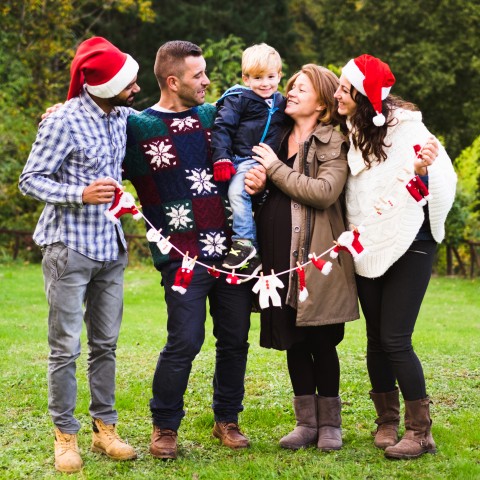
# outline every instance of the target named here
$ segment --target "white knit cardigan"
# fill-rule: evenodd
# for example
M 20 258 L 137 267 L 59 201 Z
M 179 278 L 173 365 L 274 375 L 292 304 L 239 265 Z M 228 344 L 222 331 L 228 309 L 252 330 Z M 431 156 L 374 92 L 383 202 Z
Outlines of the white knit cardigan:
M 405 186 L 408 180 L 415 175 L 413 165 L 416 156 L 413 145 L 423 146 L 431 135 L 423 123 L 421 112 L 397 109 L 392 114 L 399 121 L 389 128 L 385 139 L 387 158 L 385 162 L 374 162 L 370 169 L 366 168 L 359 150 L 354 148 L 352 142 L 348 154 L 350 173 L 346 188 L 346 199 L 347 217 L 349 224 L 365 227 L 360 239 L 367 252 L 355 264 L 356 272 L 361 276 L 373 278 L 383 275 L 393 263 L 405 253 L 415 238 L 424 220 L 423 209 L 408 192 Z M 454 201 L 457 178 L 450 159 L 444 148 L 439 143 L 439 154 L 433 164 L 428 168 L 430 200 L 428 204 L 431 232 L 435 241 L 439 243 L 443 240 L 445 232 L 444 225 L 447 215 Z M 381 199 L 392 199 L 394 206 L 380 215 L 374 209 Z M 412 174 L 407 174 L 403 167 L 409 168 Z

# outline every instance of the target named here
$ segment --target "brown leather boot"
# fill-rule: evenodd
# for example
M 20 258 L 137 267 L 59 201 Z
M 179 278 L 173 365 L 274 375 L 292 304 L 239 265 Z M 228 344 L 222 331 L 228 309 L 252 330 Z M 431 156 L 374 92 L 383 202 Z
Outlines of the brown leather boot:
M 82 469 L 83 463 L 81 459 L 77 441 L 77 434 L 69 434 L 63 433 L 57 428 L 55 428 L 55 439 L 54 443 L 55 453 L 55 469 L 61 472 L 71 473 L 80 471 Z
M 395 445 L 386 448 L 385 455 L 387 458 L 398 459 L 409 459 L 416 458 L 425 453 L 436 453 L 436 446 L 431 433 L 431 420 L 429 410 L 430 399 L 427 397 L 423 399 L 412 401 L 405 401 L 405 425 L 406 431 L 402 439 Z
M 296 425 L 293 431 L 282 438 L 279 442 L 281 447 L 294 450 L 300 449 L 316 443 L 318 434 L 317 419 L 317 404 L 316 395 L 293 396 L 293 405 L 296 421 Z
M 163 429 L 153 424 L 153 431 L 151 437 L 151 442 L 149 450 L 153 457 L 164 459 L 177 459 L 177 432 L 170 429 Z
M 233 422 L 215 422 L 213 430 L 213 436 L 220 439 L 221 443 L 226 446 L 233 449 L 245 448 L 249 446 L 249 441 L 245 435 L 241 432 L 237 423 Z
M 111 459 L 121 461 L 135 459 L 137 455 L 133 447 L 120 438 L 116 430 L 116 424 L 107 425 L 100 419 L 93 419 L 92 423 L 93 427 L 91 451 L 107 455 Z
M 375 422 L 378 425 L 376 431 L 371 433 L 374 435 L 374 444 L 377 448 L 384 449 L 397 443 L 398 443 L 398 430 L 400 419 L 400 414 L 399 391 L 397 387 L 394 391 L 383 393 L 378 393 L 370 392 L 370 396 L 374 404 L 378 416 Z
M 342 445 L 341 416 L 341 400 L 339 396 L 335 397 L 327 397 L 317 396 L 317 408 L 318 430 L 318 437 L 317 446 L 319 450 L 326 451 L 337 450 L 341 449 Z

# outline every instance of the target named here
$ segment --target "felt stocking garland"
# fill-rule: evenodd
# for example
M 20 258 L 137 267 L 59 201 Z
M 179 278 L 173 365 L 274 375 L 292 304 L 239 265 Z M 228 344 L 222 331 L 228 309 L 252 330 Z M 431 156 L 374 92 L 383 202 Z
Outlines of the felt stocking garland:
M 298 275 L 299 285 L 299 297 L 298 297 L 300 302 L 304 302 L 308 297 L 308 291 L 306 287 L 305 272 L 303 268 L 298 264 L 299 265 L 296 269 Z
M 227 275 L 226 282 L 230 284 L 236 285 L 240 283 L 239 277 L 235 275 L 235 270 L 232 271 L 232 272 Z
M 354 261 L 357 261 L 364 256 L 367 251 L 363 246 L 360 240 L 360 232 L 364 230 L 363 227 L 358 227 L 350 231 L 346 231 L 341 234 L 338 238 L 335 246 L 330 252 L 331 258 L 337 258 L 338 254 L 340 250 L 344 250 L 350 253 L 353 257 Z
M 156 229 L 152 228 L 147 231 L 146 237 L 148 241 L 156 244 L 162 254 L 167 255 L 170 251 L 173 246 L 169 241 L 170 236 L 166 238 L 161 235 L 161 229 L 157 231 Z
M 417 202 L 421 206 L 426 205 L 427 201 L 431 199 L 431 196 L 427 188 L 423 182 L 417 174 L 416 176 L 409 180 L 405 185 L 407 189 L 410 194 Z
M 193 269 L 196 259 L 196 257 L 192 259 L 188 257 L 188 251 L 182 261 L 182 265 L 177 271 L 175 276 L 174 285 L 171 286 L 172 290 L 177 291 L 181 294 L 185 294 L 188 287 L 193 277 Z
M 143 216 L 139 211 L 135 204 L 134 196 L 128 192 L 123 191 L 120 186 L 116 186 L 114 193 L 114 198 L 111 206 L 104 213 L 106 217 L 114 223 L 120 223 L 119 219 L 122 215 L 127 214 L 131 214 L 136 221 L 143 217 Z
M 395 200 L 390 196 L 386 198 L 380 197 L 379 199 L 374 205 L 375 210 L 378 215 L 382 215 L 384 211 L 385 211 L 389 210 L 395 206 Z
M 308 255 L 315 267 L 319 269 L 320 270 L 322 274 L 327 275 L 331 272 L 332 268 L 332 263 L 324 260 L 319 257 L 316 257 L 315 253 L 312 253 Z
M 215 278 L 219 278 L 221 274 L 218 270 L 216 270 L 215 266 L 214 266 L 207 269 L 208 274 L 209 274 Z
M 272 275 L 264 276 L 262 272 L 259 281 L 257 281 L 252 290 L 255 293 L 259 293 L 259 306 L 263 309 L 269 307 L 269 299 L 271 299 L 273 306 L 281 306 L 281 299 L 277 291 L 277 288 L 283 288 L 284 286 L 283 282 L 277 277 L 275 275 L 272 270 Z

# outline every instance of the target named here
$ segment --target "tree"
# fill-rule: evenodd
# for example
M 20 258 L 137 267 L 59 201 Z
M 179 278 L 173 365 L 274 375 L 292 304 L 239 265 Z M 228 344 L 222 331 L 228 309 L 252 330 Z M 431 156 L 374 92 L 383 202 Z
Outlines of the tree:
M 453 158 L 472 143 L 480 130 L 480 66 L 480 37 L 477 30 L 480 23 L 480 9 L 476 0 L 403 0 L 399 2 L 387 2 L 380 0 L 290 0 L 290 11 L 295 27 L 301 34 L 294 48 L 299 50 L 305 61 L 314 61 L 325 65 L 334 64 L 342 66 L 351 58 L 366 52 L 379 57 L 390 65 L 397 79 L 393 92 L 419 105 L 426 123 L 434 133 L 445 138 L 448 151 Z

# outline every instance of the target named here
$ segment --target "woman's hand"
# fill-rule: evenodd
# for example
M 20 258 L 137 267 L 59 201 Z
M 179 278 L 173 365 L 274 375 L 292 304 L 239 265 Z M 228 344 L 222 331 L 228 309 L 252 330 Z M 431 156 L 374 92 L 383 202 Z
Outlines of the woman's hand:
M 279 160 L 277 156 L 269 145 L 262 143 L 251 148 L 256 155 L 252 157 L 267 169 L 274 161 Z
M 261 192 L 265 189 L 266 183 L 266 172 L 265 168 L 261 165 L 257 165 L 248 171 L 247 171 L 245 175 L 245 182 L 244 180 L 245 187 L 245 191 L 250 195 L 255 195 Z
M 428 174 L 428 166 L 432 165 L 436 159 L 438 155 L 439 151 L 438 143 L 436 139 L 432 135 L 427 141 L 423 147 L 414 163 L 414 168 L 416 174 L 424 176 Z

